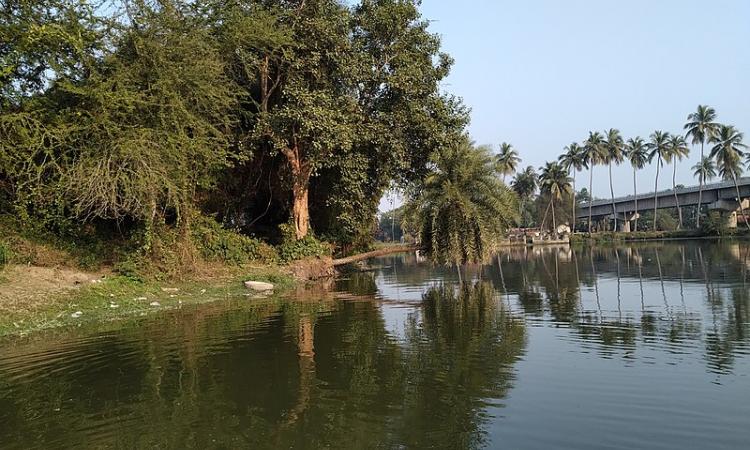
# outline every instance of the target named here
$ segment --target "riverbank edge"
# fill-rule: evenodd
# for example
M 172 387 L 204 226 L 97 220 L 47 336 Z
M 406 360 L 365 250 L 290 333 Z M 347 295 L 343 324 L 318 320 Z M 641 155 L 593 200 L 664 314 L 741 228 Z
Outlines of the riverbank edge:
M 184 281 L 144 281 L 117 275 L 106 275 L 89 279 L 73 287 L 62 288 L 46 297 L 40 304 L 32 305 L 21 301 L 3 305 L 4 313 L 0 317 L 0 338 L 24 336 L 43 331 L 144 317 L 185 306 L 209 303 L 228 298 L 246 296 L 249 301 L 281 295 L 306 282 L 296 278 L 292 270 L 286 266 L 261 265 L 235 268 L 217 275 Z M 242 282 L 251 280 L 266 282 L 274 284 L 274 293 L 256 293 L 245 288 Z
M 576 233 L 570 235 L 570 245 L 597 245 L 618 244 L 632 242 L 666 241 L 681 240 L 720 240 L 745 239 L 750 238 L 750 233 L 746 230 L 739 230 L 721 235 L 709 235 L 698 230 L 682 230 L 678 231 L 652 232 L 606 232 L 587 234 L 589 233 Z

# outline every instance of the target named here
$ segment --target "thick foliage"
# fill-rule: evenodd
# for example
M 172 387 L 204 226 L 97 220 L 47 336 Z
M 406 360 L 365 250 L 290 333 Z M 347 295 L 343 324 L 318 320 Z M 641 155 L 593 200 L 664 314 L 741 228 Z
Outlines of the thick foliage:
M 126 0 L 101 7 L 91 2 L 72 0 L 8 0 L 0 11 L 0 210 L 59 234 L 75 235 L 81 229 L 94 226 L 131 236 L 139 259 L 149 255 L 162 267 L 200 255 L 238 262 L 245 257 L 228 253 L 229 237 L 215 234 L 206 250 L 189 238 L 205 226 L 190 223 L 204 215 L 216 217 L 225 227 L 279 242 L 277 227 L 292 218 L 297 244 L 284 240 L 281 259 L 328 253 L 328 247 L 307 236 L 309 209 L 316 234 L 336 241 L 344 249 L 365 245 L 374 233 L 378 200 L 389 186 L 414 182 L 428 172 L 429 155 L 446 144 L 467 123 L 467 112 L 457 100 L 440 92 L 440 83 L 447 75 L 452 60 L 440 51 L 440 39 L 428 31 L 428 23 L 420 17 L 417 0 L 365 0 L 353 6 L 334 0 L 250 1 L 210 0 Z M 253 241 L 230 243 L 261 259 Z
M 418 231 L 420 242 L 425 252 L 435 264 L 458 264 L 483 261 L 495 247 L 507 229 L 516 222 L 518 214 L 517 197 L 497 178 L 493 159 L 487 149 L 474 147 L 465 136 L 453 145 L 442 149 L 434 157 L 434 172 L 427 177 L 423 185 L 413 191 L 406 207 L 407 228 Z

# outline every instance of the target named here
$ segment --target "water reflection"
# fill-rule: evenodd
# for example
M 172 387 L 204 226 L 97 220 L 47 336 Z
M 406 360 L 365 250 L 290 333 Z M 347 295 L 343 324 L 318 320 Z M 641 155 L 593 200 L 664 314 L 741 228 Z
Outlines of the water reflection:
M 387 332 L 382 306 L 365 296 L 375 287 L 373 273 L 357 273 L 347 279 L 350 290 L 343 301 L 334 294 L 313 295 L 314 301 L 269 302 L 251 307 L 200 309 L 176 314 L 140 328 L 55 342 L 44 340 L 5 348 L 0 359 L 0 438 L 4 448 L 37 446 L 198 447 L 249 447 L 362 448 L 377 444 L 387 447 L 477 447 L 483 442 L 486 406 L 498 404 L 512 386 L 513 364 L 524 349 L 524 321 L 512 318 L 488 283 L 467 284 L 460 291 L 449 285 L 427 289 L 423 301 L 408 311 L 401 340 Z
M 604 354 L 613 354 L 606 346 L 630 351 L 639 344 L 677 354 L 702 345 L 708 370 L 721 374 L 732 374 L 732 359 L 748 353 L 748 331 L 750 327 L 747 273 L 750 250 L 748 243 L 711 243 L 682 242 L 641 244 L 625 247 L 565 248 L 516 248 L 504 251 L 490 264 L 483 268 L 469 267 L 466 276 L 489 280 L 514 311 L 521 313 L 528 319 L 571 327 L 584 345 L 597 344 Z M 434 269 L 416 263 L 414 256 L 404 255 L 382 260 L 384 276 L 382 285 L 424 289 L 434 282 L 435 276 L 451 279 L 449 270 Z M 388 271 L 391 266 L 400 271 Z
M 334 282 L 301 289 L 293 298 L 250 303 L 246 298 L 231 298 L 104 332 L 77 330 L 0 345 L 0 440 L 3 448 L 54 447 L 385 448 L 570 447 L 622 447 L 665 446 L 740 447 L 750 436 L 741 422 L 750 412 L 747 401 L 750 318 L 747 279 L 749 245 L 736 243 L 671 243 L 599 248 L 519 248 L 505 251 L 485 267 L 466 267 L 460 287 L 456 270 L 433 267 L 408 254 L 372 261 L 371 270 L 346 274 Z

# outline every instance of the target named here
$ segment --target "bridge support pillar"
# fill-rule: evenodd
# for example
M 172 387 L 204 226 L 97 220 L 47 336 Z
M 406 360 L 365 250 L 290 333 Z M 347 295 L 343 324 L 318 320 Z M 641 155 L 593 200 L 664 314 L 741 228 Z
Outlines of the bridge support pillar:
M 737 213 L 736 211 L 732 211 L 732 212 L 728 214 L 727 221 L 727 227 L 731 229 L 736 229 L 737 227 L 738 222 L 737 217 Z
M 739 203 L 735 200 L 727 200 L 721 199 L 709 204 L 708 205 L 708 211 L 720 211 L 726 218 L 726 223 L 728 228 L 733 229 L 737 228 L 738 224 L 738 214 L 741 214 L 743 208 L 746 212 L 750 206 L 750 200 L 746 199 L 742 199 L 742 208 L 740 208 Z

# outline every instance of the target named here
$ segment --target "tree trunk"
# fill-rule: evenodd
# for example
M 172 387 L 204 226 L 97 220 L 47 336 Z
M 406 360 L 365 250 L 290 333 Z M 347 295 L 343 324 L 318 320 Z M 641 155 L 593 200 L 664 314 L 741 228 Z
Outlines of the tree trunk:
M 683 220 L 681 206 L 680 208 L 678 197 L 676 190 L 676 173 L 677 161 L 676 156 L 673 161 L 673 175 L 672 179 L 673 183 L 673 192 L 678 212 L 678 229 L 682 229 L 683 225 Z
M 550 207 L 550 206 L 549 202 L 548 205 L 545 210 L 543 217 L 543 219 L 540 225 L 540 230 L 544 230 L 546 222 L 547 215 L 549 211 Z
M 590 235 L 592 232 L 592 212 L 593 194 L 592 190 L 593 182 L 593 161 L 590 169 L 590 173 L 589 196 L 589 204 L 588 227 L 588 231 Z
M 555 212 L 554 197 L 551 197 L 550 203 L 552 212 L 553 229 L 552 231 L 555 236 L 557 235 L 557 231 L 556 220 Z
M 638 231 L 638 202 L 637 195 L 638 197 L 637 190 L 637 171 L 634 167 L 633 173 L 634 197 L 635 206 L 634 229 L 633 231 Z
M 699 180 L 699 199 L 698 208 L 696 216 L 696 228 L 700 228 L 701 211 L 702 201 L 702 194 L 704 183 L 704 177 L 700 175 Z M 701 141 L 701 165 L 704 157 L 704 143 L 705 142 Z
M 696 225 L 699 230 L 700 228 L 700 224 L 701 206 L 702 202 L 703 180 L 703 175 L 702 175 L 698 178 L 700 179 L 699 196 L 699 200 L 697 208 L 696 219 Z
M 745 215 L 744 209 L 740 195 L 740 193 L 737 181 L 736 176 L 733 172 L 732 174 L 732 178 L 736 189 L 737 197 L 738 200 L 743 221 L 748 229 L 750 230 L 750 223 L 747 222 Z
M 420 246 L 408 244 L 410 245 L 405 245 L 391 246 L 377 250 L 371 251 L 333 260 L 332 262 L 333 266 L 340 266 L 372 258 L 391 254 L 409 252 L 420 250 Z
M 291 169 L 292 175 L 292 190 L 293 198 L 292 217 L 295 228 L 295 235 L 298 240 L 305 238 L 309 231 L 309 207 L 308 203 L 309 183 L 311 172 L 309 164 L 302 160 L 300 147 L 296 145 L 292 148 L 288 148 L 281 152 L 286 156 Z
M 618 223 L 617 216 L 616 207 L 614 199 L 613 185 L 612 180 L 612 163 L 610 160 L 609 165 L 609 175 L 610 187 L 612 206 L 612 210 L 614 223 L 614 227 L 613 231 L 617 232 L 617 221 Z
M 654 204 L 653 230 L 653 231 L 657 231 L 657 220 L 658 198 L 658 184 L 659 172 L 661 164 L 661 156 L 659 156 L 657 160 L 657 165 L 655 181 Z
M 571 233 L 575 233 L 576 229 L 576 171 L 577 170 L 573 169 L 573 207 L 571 208 L 573 211 L 573 215 L 569 217 L 571 225 L 570 230 Z

